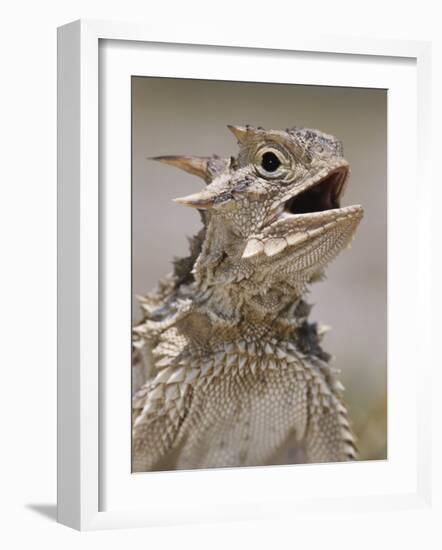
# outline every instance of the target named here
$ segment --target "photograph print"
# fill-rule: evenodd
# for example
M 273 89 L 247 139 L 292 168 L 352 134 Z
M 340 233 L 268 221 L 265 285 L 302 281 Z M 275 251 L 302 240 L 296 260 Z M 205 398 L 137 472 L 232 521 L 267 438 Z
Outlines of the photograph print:
M 376 460 L 387 460 L 387 92 L 381 89 L 144 77 L 132 77 L 132 426 L 132 472 L 142 472 Z

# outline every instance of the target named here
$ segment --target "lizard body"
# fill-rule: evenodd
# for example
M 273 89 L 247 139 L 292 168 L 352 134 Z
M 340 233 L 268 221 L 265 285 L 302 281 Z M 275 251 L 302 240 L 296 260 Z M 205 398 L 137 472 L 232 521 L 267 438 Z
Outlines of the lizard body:
M 168 156 L 156 158 L 203 178 L 208 186 L 197 194 L 175 200 L 179 203 L 199 209 L 204 227 L 191 242 L 191 256 L 175 262 L 175 272 L 160 282 L 159 289 L 140 299 L 144 318 L 134 327 L 134 370 L 138 379 L 133 401 L 133 471 L 261 465 L 294 462 L 321 462 L 350 460 L 356 457 L 355 445 L 342 395 L 342 387 L 320 344 L 323 329 L 308 321 L 309 307 L 303 299 L 308 284 L 322 277 L 324 268 L 352 239 L 363 214 L 361 206 L 340 207 L 340 199 L 348 179 L 349 165 L 342 155 L 342 145 L 336 138 L 315 130 L 302 128 L 280 131 L 246 127 L 229 127 L 239 141 L 239 155 L 231 159 Z

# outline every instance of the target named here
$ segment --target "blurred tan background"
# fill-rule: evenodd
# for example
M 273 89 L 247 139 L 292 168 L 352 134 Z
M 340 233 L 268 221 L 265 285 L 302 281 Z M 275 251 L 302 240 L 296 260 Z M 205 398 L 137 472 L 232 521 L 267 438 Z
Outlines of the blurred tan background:
M 132 77 L 133 195 L 133 294 L 143 294 L 156 286 L 158 279 L 171 270 L 172 257 L 188 255 L 187 237 L 197 232 L 200 226 L 198 213 L 172 202 L 172 198 L 192 193 L 204 185 L 202 181 L 176 169 L 150 161 L 146 157 L 166 154 L 237 155 L 235 139 L 226 128 L 227 124 L 247 124 L 282 130 L 295 125 L 316 128 L 339 137 L 344 142 L 344 153 L 351 166 L 351 179 L 342 205 L 362 203 L 366 214 L 351 249 L 342 253 L 328 268 L 326 281 L 312 285 L 308 301 L 315 304 L 310 317 L 334 327 L 324 340 L 324 348 L 335 356 L 335 366 L 342 369 L 341 379 L 346 388 L 345 396 L 358 440 L 360 459 L 382 459 L 387 457 L 387 124 L 387 90 L 154 78 Z M 134 320 L 140 315 L 134 299 Z

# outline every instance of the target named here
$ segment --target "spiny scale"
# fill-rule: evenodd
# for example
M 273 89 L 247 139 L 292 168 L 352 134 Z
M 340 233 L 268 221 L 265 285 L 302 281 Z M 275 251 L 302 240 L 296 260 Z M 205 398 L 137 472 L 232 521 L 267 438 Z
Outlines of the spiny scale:
M 240 371 L 247 367 L 255 373 L 258 365 L 263 369 L 267 367 L 274 368 L 278 366 L 282 369 L 287 367 L 289 363 L 300 363 L 300 358 L 282 347 L 274 346 L 267 342 L 262 348 L 260 344 L 250 343 L 248 347 L 246 341 L 239 341 L 236 345 L 232 343 L 227 344 L 224 351 L 217 351 L 213 359 L 209 358 L 205 359 L 200 357 L 188 361 L 195 366 L 187 368 L 181 365 L 183 361 L 178 361 L 174 368 L 174 358 L 161 359 L 158 363 L 162 367 L 167 363 L 167 368 L 161 368 L 151 384 L 150 394 L 145 386 L 137 395 L 137 399 L 149 395 L 151 399 L 160 399 L 164 397 L 168 400 L 174 400 L 178 395 L 174 389 L 165 393 L 168 387 L 186 386 L 197 378 L 202 381 L 205 377 L 213 378 L 229 371 Z M 266 356 L 276 357 L 280 360 L 276 362 L 272 359 L 262 360 Z M 305 370 L 304 377 L 310 377 L 309 373 Z M 247 353 L 249 349 L 252 353 Z

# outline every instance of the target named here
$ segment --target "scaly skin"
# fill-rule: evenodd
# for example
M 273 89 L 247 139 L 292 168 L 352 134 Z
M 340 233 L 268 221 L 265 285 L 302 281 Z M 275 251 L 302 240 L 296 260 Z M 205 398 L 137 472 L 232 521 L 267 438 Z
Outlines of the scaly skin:
M 156 159 L 202 177 L 208 185 L 199 193 L 175 200 L 179 203 L 199 209 L 204 228 L 191 242 L 191 257 L 176 262 L 174 273 L 161 282 L 158 289 L 140 300 L 144 317 L 134 329 L 134 377 L 136 389 L 133 402 L 133 471 L 141 471 L 277 464 L 287 462 L 316 462 L 343 461 L 355 458 L 356 452 L 339 381 L 319 343 L 322 330 L 307 321 L 309 308 L 302 298 L 308 284 L 322 277 L 324 268 L 352 239 L 363 214 L 361 206 L 340 207 L 339 201 L 348 178 L 349 168 L 338 139 L 315 130 L 299 128 L 283 131 L 270 131 L 248 127 L 229 127 L 239 141 L 238 158 L 160 157 Z

